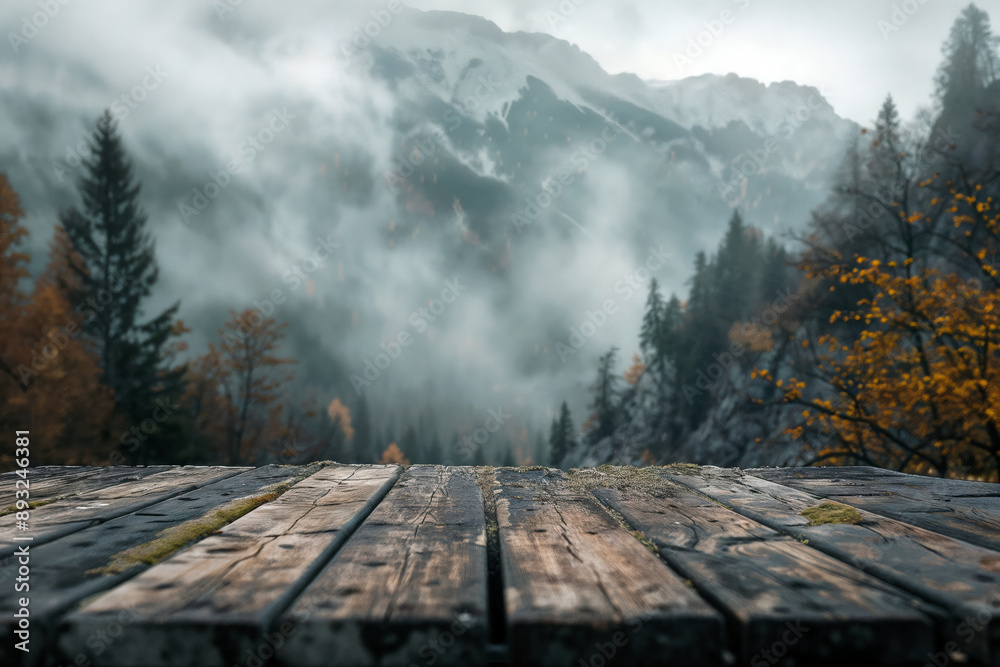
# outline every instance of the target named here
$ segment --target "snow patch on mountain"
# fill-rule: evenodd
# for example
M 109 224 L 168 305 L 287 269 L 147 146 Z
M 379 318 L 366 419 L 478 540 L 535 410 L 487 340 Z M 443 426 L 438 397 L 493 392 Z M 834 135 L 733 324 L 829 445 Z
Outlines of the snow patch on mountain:
M 632 74 L 609 75 L 595 60 L 576 45 L 543 33 L 503 32 L 495 23 L 481 17 L 449 11 L 422 11 L 407 9 L 382 35 L 377 48 L 393 52 L 412 66 L 412 80 L 405 84 L 411 93 L 421 91 L 432 94 L 447 103 L 458 103 L 481 124 L 491 115 L 503 122 L 511 103 L 517 100 L 532 76 L 542 81 L 552 89 L 556 97 L 578 107 L 602 111 L 587 101 L 587 91 L 598 90 L 687 127 L 722 128 L 734 121 L 742 122 L 755 132 L 766 135 L 777 134 L 792 115 L 806 108 L 818 119 L 841 127 L 848 122 L 838 117 L 819 89 L 786 81 L 767 84 L 731 73 L 724 76 L 709 74 L 672 81 L 644 81 Z
M 408 94 L 427 93 L 449 104 L 457 103 L 471 118 L 482 124 L 491 115 L 502 122 L 511 104 L 520 98 L 530 76 L 545 81 L 558 98 L 582 108 L 588 106 L 576 88 L 589 78 L 608 76 L 593 59 L 575 46 L 547 35 L 532 33 L 505 33 L 492 22 L 480 17 L 455 12 L 441 11 L 423 12 L 407 8 L 382 35 L 376 48 L 391 52 L 411 66 L 411 77 L 401 84 Z
M 687 127 L 700 126 L 707 129 L 724 127 L 735 121 L 742 122 L 755 132 L 771 136 L 778 134 L 784 125 L 797 122 L 796 118 L 813 118 L 836 125 L 846 123 L 835 112 L 820 90 L 788 81 L 765 84 L 754 79 L 741 77 L 734 73 L 724 75 L 706 74 L 673 81 L 647 81 L 651 90 L 650 103 L 657 112 Z

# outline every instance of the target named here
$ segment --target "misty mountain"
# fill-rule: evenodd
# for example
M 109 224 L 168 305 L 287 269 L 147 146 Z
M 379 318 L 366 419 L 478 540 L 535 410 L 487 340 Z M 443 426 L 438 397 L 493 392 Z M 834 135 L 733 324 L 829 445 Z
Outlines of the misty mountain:
M 715 247 L 735 206 L 751 224 L 769 232 L 802 228 L 825 195 L 855 124 L 838 116 L 817 89 L 788 82 L 766 84 L 733 75 L 646 82 L 632 75 L 609 75 L 580 48 L 542 33 L 505 33 L 488 20 L 464 14 L 405 9 L 369 40 L 318 43 L 307 48 L 267 36 L 238 11 L 220 25 L 207 9 L 197 37 L 210 43 L 218 65 L 233 71 L 233 86 L 221 91 L 206 85 L 196 62 L 137 63 L 122 85 L 83 64 L 70 65 L 37 43 L 19 61 L 2 63 L 0 167 L 23 197 L 35 273 L 41 268 L 59 209 L 73 203 L 74 169 L 94 121 L 105 107 L 115 112 L 142 185 L 162 269 L 152 311 L 181 299 L 180 315 L 191 328 L 191 352 L 200 353 L 232 310 L 253 306 L 288 323 L 287 353 L 298 359 L 299 390 L 351 403 L 364 390 L 377 418 L 390 412 L 401 424 L 432 404 L 442 433 L 475 429 L 499 405 L 511 416 L 504 430 L 513 438 L 542 427 L 564 396 L 580 415 L 596 358 L 613 343 L 636 338 L 648 281 L 654 275 L 667 292 L 682 292 L 696 252 Z M 32 85 L 14 87 L 15 73 Z

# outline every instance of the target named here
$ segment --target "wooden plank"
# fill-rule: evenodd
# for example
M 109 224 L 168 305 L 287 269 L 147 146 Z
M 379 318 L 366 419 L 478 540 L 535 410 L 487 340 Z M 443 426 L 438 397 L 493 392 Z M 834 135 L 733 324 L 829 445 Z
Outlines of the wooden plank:
M 798 539 L 807 540 L 809 545 L 946 610 L 950 617 L 943 633 L 961 651 L 994 665 L 1000 665 L 1000 577 L 1000 555 L 993 551 L 860 509 L 861 523 L 812 525 L 800 512 L 823 502 L 817 496 L 737 471 L 706 467 L 696 471 L 681 472 L 667 468 L 664 473 L 669 479 L 694 489 L 752 519 Z M 984 619 L 978 632 L 968 632 L 968 618 L 975 624 L 977 617 Z
M 386 494 L 401 472 L 399 466 L 358 466 L 336 465 L 325 468 L 297 484 L 275 501 L 262 506 L 201 541 L 91 601 L 64 619 L 59 628 L 58 647 L 62 660 L 72 660 L 87 644 L 88 638 L 124 617 L 128 622 L 118 638 L 90 660 L 94 666 L 174 665 L 180 667 L 244 665 L 263 646 L 267 646 L 262 634 L 273 631 L 273 622 Z
M 618 524 L 586 491 L 572 486 L 561 471 L 498 469 L 495 492 L 507 625 L 507 640 L 513 665 L 566 665 L 593 664 L 592 657 L 630 665 L 721 665 L 724 643 L 723 619 L 655 555 Z
M 113 556 L 153 540 L 165 530 L 186 522 L 212 518 L 219 507 L 237 499 L 255 496 L 276 485 L 316 471 L 319 466 L 301 467 L 265 466 L 236 475 L 45 544 L 30 549 L 31 586 L 30 591 L 33 647 L 45 644 L 42 636 L 57 616 L 88 596 L 110 588 L 148 568 L 146 564 L 136 563 L 125 571 L 107 571 L 107 566 L 117 564 Z M 15 650 L 13 613 L 18 609 L 17 601 L 24 593 L 16 593 L 12 584 L 0 589 L 0 664 L 16 665 L 24 653 Z M 0 581 L 15 581 L 17 567 L 16 559 L 0 565 Z
M 31 510 L 27 531 L 19 530 L 13 520 L 0 527 L 0 557 L 13 553 L 21 543 L 16 538 L 29 538 L 31 546 L 37 546 L 94 525 L 123 515 L 218 480 L 238 474 L 249 468 L 205 467 L 186 466 L 171 469 L 142 478 L 128 481 L 72 496 Z
M 658 547 L 661 557 L 694 583 L 698 591 L 726 613 L 738 664 L 768 664 L 768 656 L 779 656 L 798 665 L 838 664 L 862 655 L 876 665 L 906 665 L 922 662 L 933 648 L 933 621 L 918 610 L 920 601 L 800 542 L 727 509 L 691 491 L 644 470 L 626 469 L 579 470 L 574 477 L 591 489 L 593 494 L 624 517 L 630 526 L 640 531 Z
M 61 478 L 70 478 L 84 474 L 92 474 L 101 469 L 97 467 L 81 466 L 39 466 L 28 468 L 28 474 L 32 479 L 37 481 Z M 22 478 L 15 469 L 10 471 L 0 473 L 0 484 L 3 484 L 3 490 L 5 491 L 7 482 Z
M 337 656 L 338 662 L 358 667 L 371 665 L 403 667 L 433 659 L 435 665 L 481 665 L 486 663 L 487 618 L 486 523 L 482 496 L 472 469 L 440 466 L 415 466 L 410 468 L 324 571 L 310 585 L 281 621 L 297 628 L 278 655 L 279 664 L 300 667 L 329 665 L 330 656 Z
M 29 472 L 32 477 L 36 479 L 53 479 L 59 477 L 63 477 L 77 475 L 83 472 L 94 472 L 101 469 L 100 467 L 86 466 L 61 466 L 52 465 L 48 466 L 33 466 L 29 468 Z M 14 469 L 0 474 L 0 482 L 21 478 Z
M 38 468 L 29 469 L 27 479 L 31 502 L 43 501 L 85 493 L 128 481 L 141 479 L 177 466 L 154 466 L 133 468 L 125 467 L 85 468 L 53 467 L 49 470 Z M 16 482 L 22 478 L 7 472 L 0 484 L 0 511 L 10 507 L 15 501 Z
M 900 485 L 923 490 L 928 493 L 948 497 L 994 497 L 1000 495 L 1000 484 L 988 482 L 935 477 L 910 474 L 869 466 L 818 466 L 812 467 L 777 468 L 758 468 L 743 471 L 752 474 L 786 471 L 793 475 L 801 473 L 807 478 L 824 479 L 840 478 L 855 484 L 864 484 L 873 482 L 890 485 Z
M 859 508 L 988 548 L 1000 551 L 1000 484 L 924 477 L 883 471 L 874 468 L 816 467 L 811 468 L 761 469 L 747 470 L 748 474 Z

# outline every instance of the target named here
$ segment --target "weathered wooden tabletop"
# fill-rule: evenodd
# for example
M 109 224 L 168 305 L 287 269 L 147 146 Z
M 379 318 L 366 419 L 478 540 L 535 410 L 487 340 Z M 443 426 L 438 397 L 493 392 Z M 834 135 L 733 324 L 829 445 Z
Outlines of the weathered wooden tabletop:
M 31 509 L 24 526 L 15 511 L 17 475 L 0 475 L 0 534 L 0 665 L 158 666 L 465 665 L 820 665 L 1000 665 L 1000 485 L 918 477 L 869 468 L 832 468 L 737 470 L 689 466 L 574 470 L 317 464 L 300 467 L 35 468 L 29 472 Z

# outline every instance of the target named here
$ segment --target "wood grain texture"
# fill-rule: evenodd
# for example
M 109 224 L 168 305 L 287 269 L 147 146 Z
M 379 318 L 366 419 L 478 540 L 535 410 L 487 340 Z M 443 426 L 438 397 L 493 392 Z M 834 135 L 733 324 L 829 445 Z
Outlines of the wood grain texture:
M 910 596 L 778 532 L 723 507 L 684 487 L 666 483 L 650 490 L 595 488 L 593 493 L 656 544 L 663 558 L 693 582 L 698 591 L 724 611 L 730 622 L 730 633 L 739 664 L 755 664 L 778 651 L 787 665 L 834 665 L 859 655 L 881 665 L 906 665 L 922 661 L 934 647 L 932 620 L 918 610 L 919 602 Z
M 30 500 L 34 502 L 50 500 L 54 498 L 73 496 L 129 481 L 139 480 L 154 474 L 168 470 L 177 466 L 151 466 L 149 467 L 114 467 L 96 468 L 60 467 L 30 468 L 27 477 L 29 482 Z M 11 473 L 5 473 L 0 480 L 0 510 L 9 507 L 16 500 L 15 483 L 22 478 Z
M 883 471 L 873 468 L 816 467 L 791 469 L 747 469 L 748 474 L 819 496 L 827 498 L 1000 552 L 1000 484 L 933 478 Z
M 188 521 L 212 515 L 229 500 L 259 493 L 270 483 L 312 472 L 317 468 L 34 468 L 30 499 L 60 499 L 32 510 L 32 646 L 32 665 L 180 666 L 438 665 L 717 665 L 729 659 L 740 665 L 961 664 L 960 652 L 993 667 L 1000 667 L 1000 552 L 997 548 L 998 485 L 918 477 L 869 468 L 729 470 L 683 466 L 572 471 L 411 466 L 401 479 L 399 467 L 330 465 L 306 478 L 277 500 L 262 506 L 155 565 L 108 577 L 93 572 L 115 555 Z M 858 508 L 860 524 L 808 525 L 800 511 L 831 500 Z M 16 563 L 9 549 L 0 552 L 0 616 L 9 618 L 17 604 L 11 592 Z M 10 624 L 0 619 L 0 664 L 29 667 L 11 658 Z M 14 517 L 8 518 L 5 547 L 12 542 Z
M 401 471 L 398 466 L 362 466 L 332 465 L 299 482 L 281 497 L 250 512 L 213 535 L 182 551 L 92 601 L 64 619 L 59 630 L 58 649 L 66 661 L 79 653 L 93 634 L 116 622 L 128 627 L 99 654 L 89 658 L 95 667 L 140 665 L 190 667 L 244 664 L 275 636 L 271 644 L 284 644 L 280 630 L 271 625 L 389 490 Z
M 405 666 L 419 664 L 468 666 L 485 664 L 487 631 L 486 526 L 482 495 L 472 470 L 440 466 L 412 466 L 328 566 L 305 591 L 282 620 L 297 628 L 278 655 L 279 664 L 298 667 L 323 666 L 335 655 L 345 665 Z
M 0 526 L 0 557 L 14 553 L 19 543 L 14 538 L 31 538 L 30 545 L 37 546 L 83 529 L 137 510 L 218 480 L 233 476 L 250 468 L 184 466 L 173 468 L 147 476 L 130 477 L 125 481 L 81 493 L 31 510 L 27 531 L 19 531 L 12 520 Z
M 110 574 L 96 571 L 107 566 L 115 555 L 155 539 L 162 531 L 186 522 L 212 517 L 219 508 L 234 500 L 260 494 L 265 489 L 317 470 L 318 466 L 289 467 L 265 466 L 230 477 L 31 549 L 31 614 L 33 635 L 40 644 L 44 635 L 50 635 L 53 622 L 63 613 L 88 596 L 108 589 L 147 569 L 149 565 L 137 564 L 125 572 Z M 23 654 L 13 648 L 14 615 L 20 595 L 12 585 L 3 585 L 0 591 L 0 665 L 19 665 Z M 0 564 L 0 581 L 13 582 L 16 576 L 17 562 Z
M 993 665 L 1000 665 L 1000 553 L 860 509 L 861 524 L 831 524 L 811 526 L 800 511 L 821 504 L 822 498 L 734 470 L 702 468 L 692 473 L 664 472 L 670 480 L 694 489 L 747 517 L 799 539 L 861 571 L 866 572 L 946 610 L 948 616 L 942 630 L 946 639 L 965 652 Z M 968 632 L 968 622 L 978 617 L 985 619 L 977 631 Z
M 589 494 L 570 485 L 564 473 L 554 470 L 524 471 L 498 468 L 495 492 L 501 553 L 508 642 L 513 665 L 575 665 L 611 660 L 630 665 L 721 665 L 725 640 L 722 617 L 656 556 L 609 516 Z

